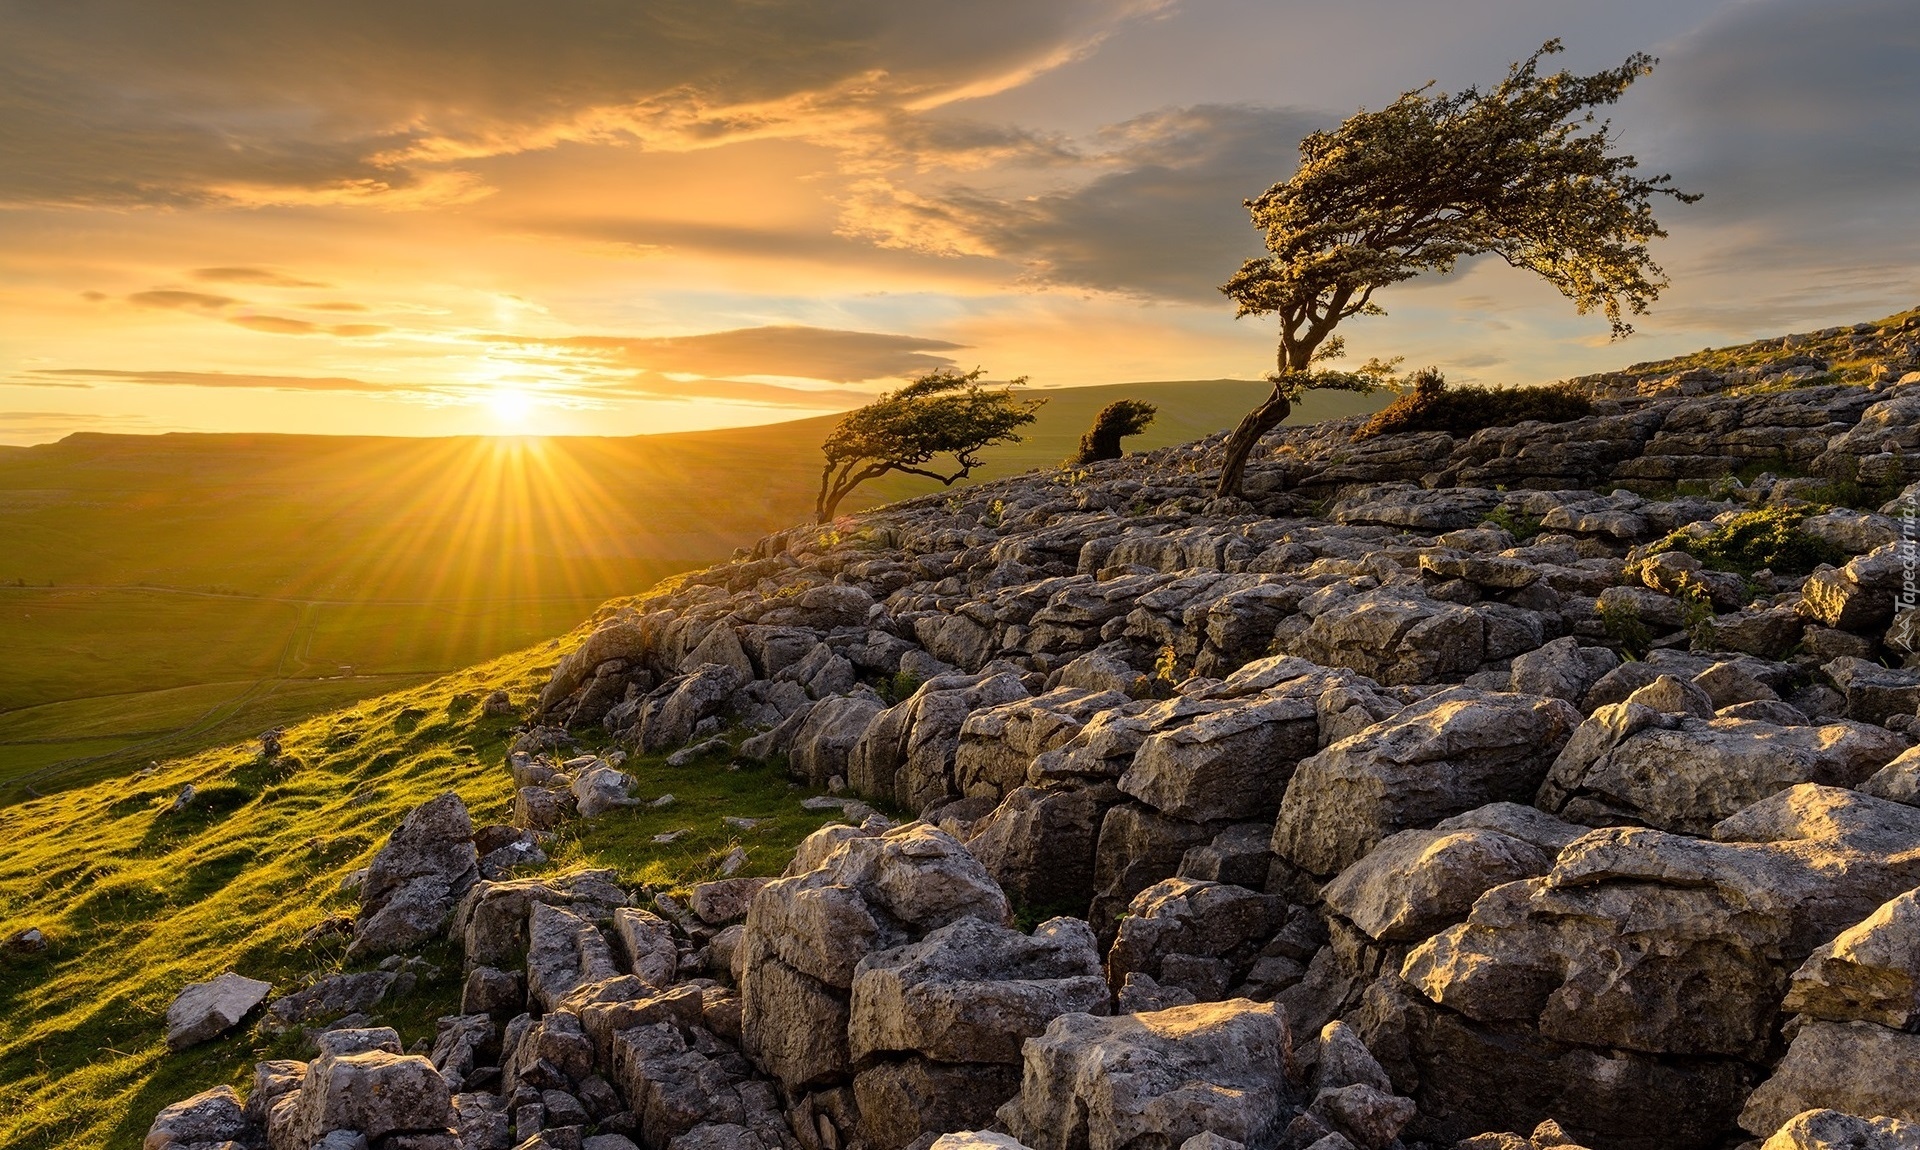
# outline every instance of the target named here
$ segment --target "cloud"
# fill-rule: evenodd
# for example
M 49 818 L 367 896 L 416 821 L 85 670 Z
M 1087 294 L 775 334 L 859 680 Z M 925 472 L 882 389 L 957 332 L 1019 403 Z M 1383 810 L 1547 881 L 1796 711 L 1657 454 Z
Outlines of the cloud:
M 116 429 L 149 425 L 152 421 L 142 415 L 109 415 L 96 413 L 52 411 L 0 411 L 0 436 L 29 436 L 38 438 L 56 433 L 71 432 L 79 429 L 104 426 Z
M 844 383 L 913 376 L 956 365 L 951 357 L 936 353 L 961 349 L 965 345 L 920 337 L 797 326 L 765 326 L 679 337 L 582 336 L 546 338 L 494 334 L 480 338 L 496 344 L 564 349 L 612 359 L 624 366 L 660 374 L 681 373 L 716 378 L 743 375 L 793 377 Z
M 1703 26 L 1661 50 L 1663 62 L 1618 114 L 1650 170 L 1672 172 L 1677 186 L 1707 195 L 1697 206 L 1664 209 L 1673 301 L 1657 319 L 1732 334 L 1880 313 L 1909 302 L 1920 283 L 1920 123 L 1920 73 L 1910 62 L 1920 55 L 1920 7 L 1907 0 L 1835 0 L 1811 6 L 1782 0 L 1751 0 L 1726 6 Z
M 461 163 L 574 141 L 692 149 L 757 137 L 813 138 L 857 149 L 885 140 L 888 124 L 964 97 L 996 92 L 1075 59 L 1125 21 L 1167 7 L 1168 0 L 803 0 L 775 5 L 759 0 L 578 0 L 535 8 L 514 0 L 341 0 L 323 5 L 194 0 L 159 6 L 137 0 L 76 0 L 72 3 L 0 5 L 0 202 L 177 204 L 370 202 L 401 206 L 469 199 L 485 190 Z M 969 147 L 1031 146 L 1010 138 L 970 141 Z
M 263 286 L 289 288 L 323 288 L 331 285 L 289 276 L 265 268 L 245 266 L 226 266 L 194 269 L 192 278 L 206 282 L 255 284 Z
M 1034 283 L 1176 300 L 1218 302 L 1217 287 L 1247 258 L 1263 250 L 1242 202 L 1292 174 L 1301 137 L 1332 122 L 1326 115 L 1301 110 L 1240 105 L 1207 105 L 1161 111 L 1112 126 L 1094 141 L 1099 172 L 1075 185 L 1021 198 L 963 186 L 921 193 L 889 184 L 870 185 L 848 207 L 848 228 L 886 244 L 943 247 L 948 251 L 996 257 L 1022 263 Z
M 324 325 L 293 318 L 270 315 L 242 315 L 229 318 L 228 322 L 247 329 L 264 333 L 290 335 L 306 335 L 323 334 L 347 338 L 374 336 L 391 330 L 389 326 L 377 324 Z
M 594 398 L 616 397 L 691 402 L 715 401 L 817 410 L 841 410 L 864 404 L 875 398 L 872 394 L 848 389 L 806 390 L 752 382 L 705 379 L 678 381 L 659 376 L 643 375 L 613 385 L 579 389 L 578 395 Z
M 391 386 L 345 377 L 319 377 L 200 371 L 140 371 L 116 369 L 71 368 L 35 370 L 19 381 L 31 386 L 41 385 L 34 380 L 58 376 L 50 385 L 63 386 L 58 380 L 80 380 L 104 383 L 155 386 L 180 386 L 210 388 L 252 388 L 294 391 L 345 392 L 370 392 L 385 393 L 400 390 Z
M 364 312 L 369 310 L 366 305 L 345 301 L 331 301 L 306 305 L 311 310 L 338 312 Z
M 142 307 L 170 309 L 194 309 L 217 310 L 241 301 L 231 297 L 185 290 L 158 289 L 134 293 L 126 297 L 128 301 Z

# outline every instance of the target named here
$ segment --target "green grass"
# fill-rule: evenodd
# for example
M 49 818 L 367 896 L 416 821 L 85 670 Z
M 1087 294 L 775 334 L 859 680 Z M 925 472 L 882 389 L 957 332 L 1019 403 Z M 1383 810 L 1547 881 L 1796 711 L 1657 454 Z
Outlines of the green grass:
M 545 645 L 292 725 L 281 761 L 261 762 L 254 744 L 221 746 L 165 763 L 150 777 L 110 780 L 1 809 L 0 933 L 38 926 L 52 942 L 41 956 L 0 956 L 0 1148 L 137 1147 L 154 1113 L 167 1103 L 221 1082 L 243 1085 L 256 1059 L 298 1055 L 296 1036 L 266 1041 L 251 1030 L 174 1055 L 163 1044 L 164 1009 L 181 987 L 231 969 L 272 981 L 282 993 L 343 967 L 339 942 L 299 946 L 303 930 L 354 903 L 337 889 L 344 874 L 366 863 L 408 808 L 447 789 L 458 790 L 480 824 L 505 818 L 512 786 L 502 760 L 513 718 L 484 718 L 455 698 L 502 687 L 522 698 L 536 690 L 564 646 Z M 613 866 L 628 884 L 673 891 L 714 875 L 717 862 L 737 843 L 749 852 L 744 874 L 777 874 L 799 840 L 828 819 L 799 809 L 800 791 L 776 769 L 670 768 L 653 759 L 629 765 L 645 798 L 671 791 L 678 800 L 667 808 L 624 811 L 566 827 L 554 847 L 554 867 Z M 443 946 L 429 953 L 446 974 L 382 1015 L 409 1042 L 432 1035 L 432 1020 L 457 1004 L 458 955 Z M 200 789 L 195 806 L 177 815 L 166 809 L 188 782 Z M 691 832 L 667 848 L 651 844 L 651 836 L 675 828 Z M 749 831 L 724 825 L 723 814 L 765 818 Z

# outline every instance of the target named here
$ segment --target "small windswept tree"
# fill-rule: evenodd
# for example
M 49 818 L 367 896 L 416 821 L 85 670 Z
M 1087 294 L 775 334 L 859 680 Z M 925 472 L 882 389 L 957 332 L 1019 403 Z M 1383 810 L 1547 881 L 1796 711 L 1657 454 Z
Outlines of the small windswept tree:
M 964 373 L 940 369 L 916 379 L 908 385 L 846 415 L 822 444 L 826 460 L 816 506 L 817 522 L 830 521 L 842 500 L 863 482 L 893 472 L 925 476 L 948 486 L 969 475 L 980 463 L 978 452 L 996 444 L 1022 441 L 1016 429 L 1032 423 L 1045 399 L 1019 399 L 1013 390 L 1027 381 L 1021 376 L 1002 388 L 982 387 L 982 369 Z M 935 461 L 944 455 L 952 459 L 952 467 L 935 470 Z
M 1142 433 L 1158 414 L 1156 405 L 1142 401 L 1123 399 L 1106 406 L 1097 414 L 1093 425 L 1081 438 L 1078 451 L 1069 464 L 1074 467 L 1101 461 L 1121 458 L 1121 439 Z
M 1351 316 L 1384 314 L 1373 300 L 1377 290 L 1427 272 L 1448 273 L 1461 259 L 1490 253 L 1541 276 L 1572 301 L 1578 313 L 1603 310 L 1617 339 L 1632 332 L 1625 314 L 1644 314 L 1666 283 L 1647 245 L 1665 234 L 1652 213 L 1656 194 L 1691 203 L 1699 198 L 1666 186 L 1670 177 L 1639 178 L 1632 155 L 1613 154 L 1608 122 L 1595 123 L 1594 108 L 1615 103 L 1634 80 L 1650 72 L 1656 60 L 1637 53 L 1616 68 L 1586 76 L 1538 73 L 1539 60 L 1562 49 L 1551 39 L 1489 92 L 1470 87 L 1454 95 L 1413 89 L 1379 112 L 1361 111 L 1334 130 L 1310 134 L 1300 145 L 1302 163 L 1291 179 L 1246 202 L 1270 254 L 1248 261 L 1221 289 L 1237 303 L 1237 315 L 1276 314 L 1281 329 L 1272 396 L 1242 420 L 1228 439 L 1217 492 L 1238 495 L 1248 455 L 1263 435 L 1283 421 L 1306 389 L 1357 386 L 1355 373 L 1315 372 L 1313 364 L 1342 354 L 1335 327 Z

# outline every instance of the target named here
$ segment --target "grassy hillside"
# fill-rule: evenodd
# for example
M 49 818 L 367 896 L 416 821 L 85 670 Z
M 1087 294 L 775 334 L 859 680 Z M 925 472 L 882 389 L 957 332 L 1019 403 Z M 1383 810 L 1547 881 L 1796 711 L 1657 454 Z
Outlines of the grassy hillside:
M 753 428 L 626 438 L 433 440 L 259 435 L 72 436 L 58 443 L 0 452 L 0 688 L 0 804 L 136 769 L 476 663 L 565 631 L 608 597 L 636 592 L 672 572 L 704 564 L 810 513 L 819 471 L 818 447 L 835 416 Z M 1100 407 L 1122 396 L 1159 404 L 1160 418 L 1128 447 L 1161 447 L 1229 427 L 1266 392 L 1259 382 L 1220 380 L 1052 390 L 1026 442 L 993 451 L 980 479 L 1061 463 Z M 892 476 L 849 499 L 848 510 L 924 492 L 932 481 Z M 1360 411 L 1378 402 L 1335 393 L 1314 396 L 1295 421 Z
M 0 953 L 0 1145 L 11 1150 L 87 1147 L 136 1148 L 159 1107 L 222 1081 L 243 1085 L 259 1057 L 301 1056 L 297 1036 L 271 1040 L 247 1031 L 175 1055 L 163 1044 L 165 1007 L 183 986 L 231 969 L 273 982 L 281 994 L 343 967 L 339 941 L 301 942 L 308 927 L 355 904 L 338 886 L 346 873 L 365 864 L 408 808 L 451 788 L 462 795 L 478 824 L 504 820 L 513 787 L 501 760 L 512 719 L 480 717 L 474 697 L 500 687 L 523 699 L 536 690 L 565 644 L 549 644 L 292 725 L 280 760 L 262 760 L 255 743 L 224 747 L 169 762 L 143 778 L 102 782 L 0 809 L 0 832 L 10 847 L 0 859 L 0 938 L 32 925 L 52 941 L 43 954 Z M 643 797 L 675 794 L 671 807 L 627 810 L 569 826 L 551 849 L 555 869 L 608 865 L 627 883 L 665 891 L 716 876 L 718 863 L 735 844 L 748 850 L 747 874 L 777 874 L 799 840 L 826 820 L 799 808 L 800 792 L 773 769 L 669 768 L 650 760 L 628 763 Z M 429 953 L 445 972 L 382 1016 L 409 1042 L 433 1035 L 433 1019 L 457 1008 L 459 957 L 442 949 Z M 189 782 L 199 789 L 192 807 L 174 814 L 168 807 Z M 748 831 L 722 824 L 723 814 L 765 819 Z M 671 829 L 689 832 L 669 846 L 652 845 L 651 836 Z

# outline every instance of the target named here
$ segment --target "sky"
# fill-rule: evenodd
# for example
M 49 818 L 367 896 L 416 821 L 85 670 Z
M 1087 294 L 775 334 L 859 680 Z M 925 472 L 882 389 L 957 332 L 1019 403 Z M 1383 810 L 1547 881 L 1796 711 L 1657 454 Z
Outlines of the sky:
M 1241 203 L 1292 174 L 1300 137 L 1431 81 L 1444 91 L 1492 83 L 1549 37 L 1567 44 L 1551 65 L 1592 72 L 1646 50 L 1661 61 L 1610 113 L 1620 146 L 1703 201 L 1657 207 L 1670 236 L 1653 248 L 1672 285 L 1625 342 L 1527 275 L 1486 259 L 1381 292 L 1387 315 L 1343 326 L 1352 357 L 1399 356 L 1470 383 L 1532 383 L 1774 334 L 1880 317 L 1920 303 L 1920 4 L 1904 0 L 1127 0 L 307 0 L 0 0 L 0 443 L 48 442 L 73 432 L 256 431 L 352 434 L 634 434 L 759 423 L 842 410 L 936 367 L 1028 377 L 1036 387 L 1260 376 L 1273 366 L 1272 320 L 1238 319 L 1216 286 L 1262 247 Z

